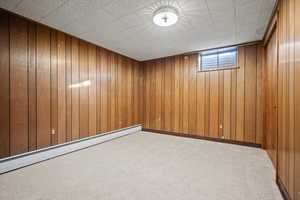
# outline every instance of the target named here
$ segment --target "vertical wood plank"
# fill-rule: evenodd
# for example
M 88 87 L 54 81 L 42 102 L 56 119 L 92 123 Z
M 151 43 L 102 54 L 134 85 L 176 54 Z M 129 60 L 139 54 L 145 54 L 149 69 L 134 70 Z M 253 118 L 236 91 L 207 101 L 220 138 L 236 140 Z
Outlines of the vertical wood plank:
M 204 136 L 205 136 L 205 73 L 201 72 L 198 72 L 197 75 L 197 128 L 197 135 Z
M 244 83 L 245 75 L 245 47 L 241 47 L 239 48 L 238 49 L 238 64 L 240 68 L 237 71 L 237 96 L 236 106 L 237 104 L 236 113 L 236 140 L 239 141 L 243 141 L 244 139 L 244 122 L 245 114 L 244 116 L 245 96 L 245 81 Z
M 108 109 L 107 105 L 108 101 L 107 96 L 108 98 L 108 83 L 107 85 L 108 80 L 107 73 L 108 73 L 107 60 L 107 52 L 105 49 L 101 49 L 100 53 L 101 61 L 101 66 L 100 70 L 101 76 L 101 80 L 100 84 L 101 90 L 101 120 L 101 133 L 105 133 L 108 129 L 107 127 L 108 121 L 107 122 L 108 113 Z
M 122 127 L 126 127 L 128 123 L 128 112 L 129 112 L 127 104 L 128 105 L 129 105 L 128 100 L 129 102 L 128 94 L 129 86 L 126 84 L 122 84 L 122 99 L 123 97 L 122 106 L 122 119 L 121 117 L 122 123 Z M 122 58 L 122 73 L 123 79 L 121 79 L 127 83 L 128 83 L 129 78 L 128 75 L 128 58 Z
M 295 22 L 295 47 L 294 54 L 295 58 L 294 75 L 294 104 L 295 102 L 294 109 L 295 113 L 294 118 L 295 124 L 294 128 L 295 138 L 295 161 L 294 166 L 295 172 L 294 177 L 295 183 L 295 198 L 296 200 L 300 200 L 300 194 L 299 196 L 300 188 L 300 145 L 296 145 L 296 144 L 300 144 L 300 123 L 295 123 L 300 121 L 300 90 L 295 88 L 300 85 L 300 47 L 299 43 L 296 43 L 296 41 L 300 41 L 300 24 Z M 300 3 L 299 1 L 295 1 L 295 19 L 299 19 L 300 15 Z
M 189 123 L 189 62 L 190 56 L 184 56 L 183 71 L 183 111 L 182 115 L 183 125 L 183 133 L 187 134 L 189 130 L 188 125 L 189 125 L 188 121 Z
M 142 124 L 143 128 L 145 125 L 145 83 L 145 67 L 144 63 L 139 63 L 139 96 L 139 123 Z
M 289 158 L 288 156 L 289 164 L 288 162 L 289 170 L 288 169 L 289 175 L 288 173 L 289 180 L 288 185 L 289 185 L 288 189 L 287 189 L 292 199 L 295 199 L 295 144 L 295 100 L 294 102 L 295 96 L 295 42 L 295 0 L 290 0 L 289 8 L 288 12 L 290 21 L 289 22 L 289 37 L 290 41 L 289 52 L 289 71 L 288 69 L 289 77 L 288 87 L 289 99 L 289 122 L 288 126 L 289 126 L 288 150 Z M 300 199 L 300 195 L 298 195 L 299 197 Z
M 180 67 L 179 74 L 180 72 L 179 81 L 179 86 L 180 84 L 179 91 L 179 114 L 180 112 L 179 119 L 179 128 L 181 134 L 183 131 L 183 106 L 184 108 L 183 104 L 184 100 L 182 99 L 184 99 L 183 95 L 185 94 L 183 94 L 184 88 L 184 56 L 179 56 Z
M 97 106 L 97 132 L 98 134 L 101 133 L 101 100 L 101 54 L 100 48 L 97 47 L 96 50 L 96 64 L 97 78 L 96 82 L 97 82 L 96 88 L 97 92 L 97 98 L 96 96 L 97 103 L 96 108 Z
M 165 104 L 165 120 L 164 118 L 165 124 L 165 130 L 167 131 L 171 131 L 171 122 L 170 118 L 172 117 L 171 114 L 171 83 L 172 63 L 171 58 L 166 58 L 165 74 L 167 75 L 167 79 L 165 76 L 165 94 L 164 98 Z M 188 120 L 187 122 L 187 132 L 188 130 Z M 188 87 L 187 89 L 187 95 L 188 93 Z M 188 64 L 187 67 L 188 69 Z M 188 101 L 187 104 L 188 106 Z
M 205 107 L 204 111 L 205 123 L 204 130 L 205 128 L 205 136 L 210 136 L 210 72 L 202 72 L 205 73 L 205 91 L 204 95 L 205 99 Z
M 0 11 L 0 78 L 1 82 L 0 87 L 0 111 L 1 109 L 0 116 L 0 158 L 8 157 L 10 154 L 10 70 L 9 61 L 10 57 L 9 52 L 10 54 L 9 37 L 9 18 L 8 14 L 1 10 Z
M 116 121 L 116 128 L 119 129 L 120 129 L 122 124 L 121 117 L 122 116 L 121 109 L 121 99 L 122 101 L 121 94 L 121 87 L 122 81 L 121 83 L 122 78 L 121 73 L 121 65 L 122 63 L 120 55 L 116 55 Z M 143 114 L 144 116 L 144 113 Z
M 134 64 L 133 71 L 134 69 L 133 76 L 133 80 L 134 78 L 133 85 L 133 94 L 134 98 L 133 103 L 133 123 L 136 124 L 134 125 L 139 124 L 139 63 L 136 61 L 134 61 L 133 66 Z
M 219 80 L 218 71 L 213 71 L 215 72 L 210 72 L 210 103 L 209 110 L 210 114 L 209 123 L 209 136 L 215 138 L 219 138 Z
M 195 134 L 196 132 L 196 127 L 197 121 L 196 123 L 197 116 L 196 109 L 195 109 L 197 106 L 196 100 L 197 102 L 196 84 L 197 62 L 197 54 L 193 54 L 195 55 L 191 55 L 189 61 L 189 78 L 188 76 L 189 82 L 189 101 L 188 105 L 189 111 L 189 120 L 188 124 L 189 130 L 189 134 Z
M 150 61 L 150 78 L 151 76 L 150 83 L 150 97 L 149 95 L 150 101 L 150 113 L 149 115 L 150 121 L 149 125 L 152 130 L 155 127 L 156 123 L 156 113 L 151 111 L 155 110 L 156 106 L 157 99 L 156 98 L 156 67 L 155 62 Z
M 223 102 L 224 107 L 223 118 L 223 135 L 225 139 L 231 139 L 231 105 L 231 97 L 232 93 L 231 89 L 231 74 L 232 74 L 231 70 L 225 70 L 224 73 L 224 90 L 223 94 L 224 94 Z
M 174 131 L 176 132 L 180 132 L 180 117 L 181 113 L 180 112 L 180 106 L 181 102 L 180 99 L 180 91 L 181 83 L 180 85 L 181 67 L 180 56 L 176 56 L 175 59 L 175 72 L 174 79 L 175 83 L 174 90 L 175 90 L 174 97 L 174 106 L 175 104 L 174 113 Z M 158 66 L 158 71 L 160 70 L 160 66 Z M 161 77 L 158 78 L 161 79 Z
M 51 142 L 51 130 L 50 132 L 51 126 L 51 82 L 50 78 L 51 74 L 50 67 L 50 28 L 38 24 L 37 27 L 37 134 L 37 147 L 38 149 L 50 146 Z
M 123 95 L 124 91 L 123 80 L 125 80 L 123 74 L 123 59 L 119 54 L 118 56 L 118 90 L 118 94 L 117 98 L 118 106 L 117 105 L 118 113 L 118 119 L 117 117 L 118 123 L 118 128 L 122 128 L 123 126 L 123 114 L 124 116 L 123 107 L 124 97 Z
M 226 70 L 221 70 L 218 75 L 219 81 L 218 89 L 219 91 L 219 100 L 218 98 L 219 104 L 219 138 L 225 138 L 224 135 L 224 71 L 228 71 Z
M 128 117 L 127 119 L 128 110 L 128 106 L 127 108 L 128 102 L 128 94 L 127 92 L 129 88 L 127 84 L 123 84 L 122 87 L 122 105 L 122 118 L 121 116 L 122 123 L 122 127 L 126 127 L 128 123 Z M 128 81 L 128 58 L 122 58 L 122 64 L 121 68 L 123 79 L 121 79 L 127 83 Z
M 175 81 L 174 90 L 175 90 L 174 95 L 174 107 L 175 105 L 174 112 L 174 131 L 180 133 L 181 129 L 180 115 L 181 115 L 180 109 L 181 105 L 181 98 L 180 89 L 182 85 L 181 84 L 180 78 L 182 74 L 181 75 L 182 64 L 181 60 L 181 56 L 176 56 L 175 59 L 175 72 L 174 77 Z M 158 66 L 159 69 L 157 70 L 161 71 L 161 66 Z M 161 91 L 160 92 L 161 94 Z
M 149 110 L 146 117 L 148 121 L 148 124 L 149 128 L 154 129 L 155 129 L 157 122 L 157 117 L 158 113 L 152 112 L 152 110 L 156 110 L 158 104 L 157 93 L 157 85 L 156 81 L 157 77 L 157 66 L 155 61 L 148 61 L 150 62 L 146 65 L 147 67 L 146 72 L 148 72 L 148 77 L 146 80 L 147 87 L 146 85 L 147 92 L 149 95 L 147 102 L 146 109 Z
M 174 100 L 175 94 L 175 83 L 174 79 L 175 75 L 175 57 L 171 57 L 170 59 L 171 63 L 170 67 L 170 116 L 171 114 L 170 121 L 170 131 L 173 132 L 174 132 L 174 122 L 173 117 L 174 119 L 175 102 L 175 98 Z
M 285 61 L 286 61 L 284 45 L 285 39 L 285 24 L 286 26 L 285 19 L 286 15 L 285 11 L 286 5 L 286 1 L 282 1 L 281 12 L 282 17 L 281 20 L 282 23 L 279 30 L 279 52 L 278 73 L 278 157 L 277 155 L 278 161 L 277 159 L 278 165 L 278 175 L 280 178 L 284 186 L 286 187 L 286 181 L 284 160 L 285 156 L 284 157 L 285 152 L 284 148 L 285 140 L 285 99 L 285 75 L 286 77 L 285 70 Z
M 162 60 L 161 58 L 162 76 L 162 84 L 161 82 L 162 86 L 161 85 L 162 89 L 162 93 L 161 96 L 162 94 L 161 103 L 161 129 L 164 130 L 165 130 L 165 110 L 166 106 L 164 105 L 166 105 L 165 98 L 165 87 L 166 71 L 165 73 L 166 60 L 164 57 Z M 147 77 L 148 79 L 150 78 L 148 77 Z M 147 75 L 147 70 L 146 73 Z
M 15 16 L 10 16 L 10 101 L 10 151 L 11 155 L 15 155 L 21 153 L 28 152 L 28 84 L 27 47 L 27 22 L 25 19 Z
M 256 44 L 255 46 L 251 46 L 246 48 L 245 55 L 245 112 L 244 141 L 249 142 L 255 143 L 256 141 L 256 97 L 257 81 L 256 77 L 257 77 L 256 69 L 257 49 Z
M 282 97 L 282 79 L 283 75 L 282 70 L 282 60 L 284 60 L 282 54 L 281 50 L 282 42 L 282 34 L 283 26 L 282 28 L 283 20 L 283 16 L 282 12 L 283 8 L 282 9 L 283 1 L 282 2 L 280 8 L 279 16 L 280 18 L 279 22 L 280 24 L 278 28 L 278 94 L 277 92 L 278 100 L 278 115 L 277 123 L 278 121 L 277 137 L 277 148 L 276 155 L 277 161 L 274 163 L 277 163 L 277 172 L 279 177 L 283 176 L 282 175 L 281 166 L 281 152 L 283 151 L 279 150 L 283 148 L 281 148 L 282 132 Z
M 66 53 L 65 51 L 66 57 L 66 81 L 66 125 L 66 141 L 68 142 L 72 140 L 72 86 L 71 88 L 72 82 L 72 41 L 70 36 L 66 36 L 66 42 L 65 40 L 66 46 Z
M 278 104 L 278 77 L 277 54 L 277 35 L 275 31 L 269 41 L 266 47 L 266 56 L 265 73 L 266 87 L 265 91 L 266 95 L 265 106 L 265 131 L 264 129 L 265 135 L 265 139 L 266 139 L 264 143 L 274 165 L 276 166 L 277 160 L 277 146 L 278 114 L 277 116 L 278 109 L 275 109 Z
M 79 139 L 79 126 L 80 122 L 79 115 L 79 98 L 80 100 L 79 93 L 79 82 L 80 84 L 79 75 L 79 42 L 77 38 L 72 37 L 71 42 L 72 43 L 71 50 L 71 55 L 72 61 L 71 59 L 72 65 L 72 84 L 69 86 L 72 90 L 72 140 L 76 140 Z
M 89 133 L 89 88 L 90 84 L 88 68 L 88 63 L 87 65 L 88 57 L 88 48 L 87 43 L 81 40 L 79 42 L 79 85 L 80 83 L 79 88 L 80 89 L 79 93 L 80 97 L 79 102 L 79 123 L 80 121 L 79 130 L 79 137 L 82 138 L 88 137 Z
M 237 119 L 236 121 L 237 113 L 237 102 L 236 104 L 237 98 L 237 70 L 232 70 L 231 73 L 231 97 L 230 102 L 231 100 L 231 105 L 230 128 L 230 139 L 232 140 L 236 140 L 236 127 Z
M 116 56 L 113 52 L 111 55 L 110 68 L 110 130 L 116 130 L 115 124 L 116 124 L 115 120 L 116 116 L 116 58 L 115 60 Z
M 265 94 L 263 86 L 264 82 L 263 84 L 263 59 L 264 51 L 262 46 L 258 46 L 257 49 L 257 67 L 256 65 L 257 71 L 257 81 L 256 86 L 257 84 L 256 95 L 256 141 L 254 141 L 258 144 L 262 144 L 263 142 L 263 134 L 264 114 L 264 104 Z
M 126 105 L 127 111 L 128 120 L 126 126 L 127 127 L 133 125 L 132 121 L 133 121 L 133 107 L 132 105 L 133 101 L 133 97 L 132 93 L 133 89 L 132 67 L 132 63 L 131 59 L 127 58 L 126 60 L 127 60 L 127 93 L 127 107 Z
M 127 81 L 126 72 L 126 62 L 125 58 L 121 57 L 120 58 L 120 76 L 118 77 L 120 82 L 120 94 L 118 98 L 120 105 L 119 103 L 120 110 L 120 114 L 121 112 L 119 119 L 120 123 L 120 127 L 122 128 L 126 126 L 127 121 L 125 121 L 124 117 L 127 113 L 126 108 L 125 110 L 124 105 L 127 105 L 126 92 L 126 87 L 123 83 Z
M 58 89 L 57 93 L 58 95 L 58 122 L 57 126 L 58 142 L 60 144 L 66 142 L 66 58 L 66 41 L 65 34 L 61 32 L 57 32 L 57 49 L 58 47 L 57 54 L 58 61 L 57 70 L 57 75 L 58 81 L 57 79 Z
M 89 61 L 88 59 L 89 75 L 89 80 L 91 84 L 89 88 L 89 136 L 91 136 L 96 135 L 97 131 L 97 86 L 96 88 L 97 82 L 97 78 L 96 55 L 96 48 L 94 45 L 90 44 L 88 46 L 88 53 Z
M 57 85 L 58 77 L 58 67 L 57 46 L 57 31 L 52 29 L 50 31 L 50 70 L 51 76 L 50 74 L 51 86 L 51 136 L 51 145 L 54 145 L 58 144 L 58 92 L 58 83 Z
M 36 86 L 36 24 L 33 22 L 28 22 L 28 108 L 29 116 L 28 114 L 29 120 L 28 128 L 29 134 L 29 151 L 31 151 L 36 150 L 37 146 L 37 114 L 36 109 L 37 105 Z
M 150 79 L 149 75 L 150 77 L 150 68 L 148 63 L 144 66 L 145 68 L 145 97 L 146 95 L 145 102 L 145 126 L 146 128 L 150 128 L 150 113 L 149 115 L 150 111 L 150 103 L 149 99 L 150 95 L 150 85 L 149 83 Z
M 108 51 L 107 52 L 106 58 L 107 80 L 107 86 L 106 84 L 107 92 L 107 105 L 105 105 L 107 108 L 107 127 L 106 132 L 111 130 L 111 125 L 110 121 L 111 119 L 111 101 L 112 103 L 111 94 L 111 68 L 112 56 L 112 52 Z

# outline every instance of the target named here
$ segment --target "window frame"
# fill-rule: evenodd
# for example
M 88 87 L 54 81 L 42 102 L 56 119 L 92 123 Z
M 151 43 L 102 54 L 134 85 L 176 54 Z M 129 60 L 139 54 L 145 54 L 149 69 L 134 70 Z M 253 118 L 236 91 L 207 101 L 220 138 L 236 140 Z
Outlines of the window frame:
M 207 72 L 214 71 L 229 70 L 241 68 L 238 65 L 239 56 L 238 55 L 238 47 L 232 47 L 232 49 L 236 51 L 236 62 L 235 66 L 225 67 L 217 67 L 209 69 L 202 69 L 202 56 L 205 56 L 201 54 L 204 52 L 211 51 L 209 50 L 200 51 L 198 54 L 197 73 L 198 72 Z M 218 51 L 226 48 L 218 48 L 214 50 L 216 50 L 216 53 L 211 53 L 212 56 L 214 54 L 219 54 L 223 52 L 218 52 Z M 223 51 L 225 52 L 229 52 L 233 50 L 227 50 L 229 51 Z M 210 55 L 210 54 L 206 54 L 209 55 Z

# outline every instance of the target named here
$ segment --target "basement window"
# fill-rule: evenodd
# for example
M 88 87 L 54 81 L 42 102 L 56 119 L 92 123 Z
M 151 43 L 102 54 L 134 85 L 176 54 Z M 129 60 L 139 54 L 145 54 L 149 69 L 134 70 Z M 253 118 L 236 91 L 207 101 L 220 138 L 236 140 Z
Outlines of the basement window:
M 199 63 L 198 65 L 199 71 L 205 71 L 222 70 L 236 68 L 237 66 L 237 49 L 236 47 L 232 47 L 230 48 L 225 48 L 203 51 L 199 53 Z

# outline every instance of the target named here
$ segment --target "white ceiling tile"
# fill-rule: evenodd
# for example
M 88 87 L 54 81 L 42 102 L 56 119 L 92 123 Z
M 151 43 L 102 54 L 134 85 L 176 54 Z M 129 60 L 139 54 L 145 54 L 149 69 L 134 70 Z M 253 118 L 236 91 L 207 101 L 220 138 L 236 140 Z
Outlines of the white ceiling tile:
M 8 10 L 13 10 L 19 3 L 23 1 L 24 0 L 1 0 L 0 3 L 0 7 Z
M 35 20 L 39 20 L 43 23 L 109 49 L 113 50 L 138 60 L 144 60 L 167 56 L 192 51 L 257 40 L 262 38 L 272 11 L 275 4 L 275 0 L 50 0 L 1 0 L 0 6 L 22 15 L 29 17 Z M 152 22 L 152 18 L 154 11 L 164 5 L 172 5 L 179 11 L 179 20 L 174 26 L 168 27 L 158 27 Z
M 214 21 L 233 21 L 235 18 L 235 12 L 234 8 L 231 8 L 231 9 L 219 11 L 211 11 L 211 14 Z
M 80 34 L 91 31 L 97 31 L 99 26 L 100 27 L 104 28 L 106 27 L 110 24 L 112 23 L 113 19 L 111 16 L 104 11 L 99 9 L 100 10 L 91 11 L 90 14 L 82 16 L 82 17 L 75 20 L 71 23 L 65 26 L 65 30 L 72 33 L 80 35 Z
M 102 8 L 105 10 L 114 16 L 114 17 L 119 18 L 125 15 L 127 15 L 135 11 L 145 7 L 155 1 L 153 0 L 112 0 L 111 3 L 110 3 Z
M 46 16 L 54 10 L 63 4 L 66 0 L 53 0 L 49 1 L 43 0 L 23 0 L 22 2 L 17 5 L 14 9 L 14 11 L 20 14 L 29 18 L 35 19 L 38 21 L 40 21 L 40 19 Z
M 235 1 L 233 0 L 206 0 L 209 10 L 213 11 L 218 10 L 222 11 L 223 10 L 227 10 L 234 7 L 235 5 Z
M 187 0 L 177 0 L 177 1 L 179 5 L 182 10 L 190 12 L 191 10 L 192 12 L 196 10 L 201 11 L 207 11 L 207 5 L 205 0 L 199 0 L 195 1 Z
M 51 25 L 55 25 L 57 27 L 64 28 L 68 26 L 70 24 L 81 18 L 85 17 L 90 14 L 95 12 L 109 2 L 106 0 L 68 0 L 67 2 L 47 16 L 45 19 L 42 19 L 42 22 L 47 23 L 51 23 Z M 98 16 L 101 17 L 101 15 Z

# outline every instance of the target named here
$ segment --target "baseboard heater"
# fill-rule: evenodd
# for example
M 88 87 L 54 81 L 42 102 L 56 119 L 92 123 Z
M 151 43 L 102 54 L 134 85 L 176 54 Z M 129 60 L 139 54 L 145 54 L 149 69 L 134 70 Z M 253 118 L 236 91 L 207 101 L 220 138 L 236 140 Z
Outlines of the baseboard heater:
M 76 151 L 96 145 L 112 139 L 127 135 L 136 132 L 141 131 L 141 124 L 113 131 L 98 135 L 85 138 L 78 140 L 65 143 L 30 152 L 25 153 L 14 156 L 8 157 L 0 160 L 0 174 L 2 174 L 14 170 L 46 160 L 62 155 Z

